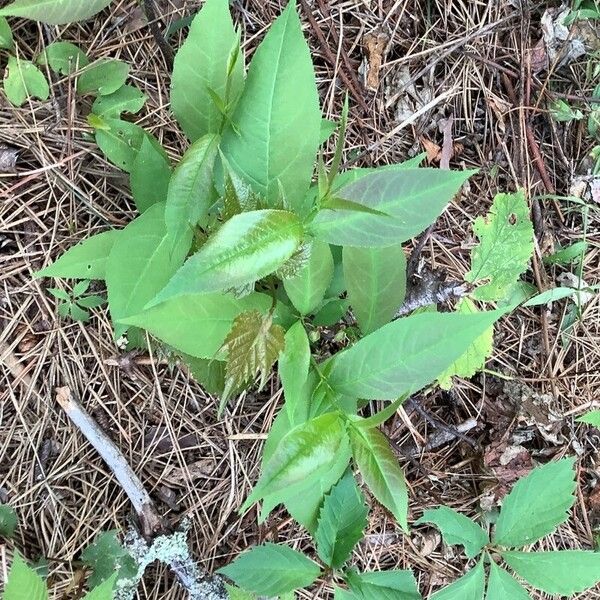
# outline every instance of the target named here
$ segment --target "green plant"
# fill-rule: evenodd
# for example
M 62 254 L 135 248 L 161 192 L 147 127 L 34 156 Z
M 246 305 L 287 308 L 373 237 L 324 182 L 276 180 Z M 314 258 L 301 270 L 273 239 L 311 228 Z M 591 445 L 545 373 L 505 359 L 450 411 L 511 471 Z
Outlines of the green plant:
M 504 499 L 491 538 L 482 527 L 463 515 L 447 507 L 441 507 L 426 511 L 416 524 L 431 524 L 438 528 L 447 544 L 464 546 L 466 557 L 477 560 L 476 566 L 455 582 L 433 595 L 431 600 L 444 600 L 483 599 L 485 593 L 486 600 L 525 600 L 531 597 L 515 577 L 497 563 L 502 561 L 518 576 L 534 588 L 553 595 L 570 596 L 590 588 L 600 581 L 600 553 L 588 551 L 559 550 L 555 551 L 530 551 L 518 549 L 530 546 L 550 534 L 568 518 L 568 513 L 575 501 L 574 460 L 563 459 L 533 469 L 529 475 L 520 479 Z M 486 564 L 488 568 L 486 594 Z
M 93 308 L 97 308 L 106 302 L 104 297 L 97 295 L 85 295 L 91 282 L 88 280 L 82 280 L 75 284 L 71 293 L 68 293 L 61 289 L 55 288 L 48 288 L 48 292 L 61 301 L 58 305 L 57 309 L 60 316 L 65 317 L 69 316 L 74 320 L 85 322 L 89 321 L 90 315 L 88 309 Z

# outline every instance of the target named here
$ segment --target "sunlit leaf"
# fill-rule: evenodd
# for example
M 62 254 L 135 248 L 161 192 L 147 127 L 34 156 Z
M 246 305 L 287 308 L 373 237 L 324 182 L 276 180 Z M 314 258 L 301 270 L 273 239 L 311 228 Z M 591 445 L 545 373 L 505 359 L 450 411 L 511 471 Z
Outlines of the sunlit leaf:
M 135 156 L 131 165 L 130 182 L 132 195 L 140 214 L 154 204 L 166 201 L 169 183 L 172 172 L 171 165 L 165 151 L 157 144 L 152 142 L 149 137 L 145 136 L 142 141 L 139 151 Z
M 30 567 L 26 563 L 17 552 L 15 552 L 12 565 L 4 589 L 4 600 L 46 600 L 48 596 L 45 583 L 35 570 Z
M 112 1 L 110 0 L 89 0 L 74 2 L 71 0 L 15 0 L 14 2 L 5 7 L 0 10 L 0 15 L 23 17 L 49 24 L 58 25 L 84 20 L 89 18 L 103 9 Z
M 577 418 L 576 421 L 589 424 L 595 427 L 600 428 L 600 410 L 593 410 Z

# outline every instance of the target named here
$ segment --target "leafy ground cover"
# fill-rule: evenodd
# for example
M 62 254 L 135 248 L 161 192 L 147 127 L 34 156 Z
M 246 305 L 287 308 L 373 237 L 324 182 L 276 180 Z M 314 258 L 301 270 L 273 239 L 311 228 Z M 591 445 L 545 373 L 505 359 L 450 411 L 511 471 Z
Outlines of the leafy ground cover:
M 57 94 L 53 128 L 34 130 L 38 144 L 28 158 L 50 168 L 32 169 L 6 189 L 11 202 L 21 201 L 7 219 L 7 282 L 22 281 L 13 298 L 7 295 L 3 355 L 10 409 L 17 411 L 9 426 L 20 430 L 22 441 L 6 436 L 13 452 L 30 451 L 38 469 L 31 472 L 47 500 L 37 511 L 69 532 L 69 538 L 55 534 L 30 555 L 63 556 L 70 547 L 67 563 L 51 564 L 58 585 L 68 585 L 59 574 L 82 568 L 73 560 L 96 532 L 122 524 L 123 515 L 101 513 L 110 503 L 93 491 L 98 486 L 115 495 L 120 492 L 82 473 L 74 480 L 69 444 L 77 443 L 65 423 L 62 439 L 54 431 L 61 417 L 50 402 L 55 384 L 67 384 L 81 395 L 132 458 L 175 522 L 181 511 L 195 507 L 203 517 L 193 520 L 192 547 L 212 571 L 254 542 L 294 540 L 310 554 L 310 541 L 277 511 L 261 529 L 251 517 L 239 521 L 236 513 L 257 477 L 258 445 L 270 426 L 280 394 L 274 378 L 267 393 L 242 394 L 219 421 L 215 421 L 215 401 L 200 394 L 194 383 L 166 357 L 117 353 L 107 321 L 95 316 L 91 327 L 57 321 L 53 308 L 26 280 L 47 255 L 46 243 L 65 246 L 110 223 L 121 226 L 130 220 L 129 188 L 108 165 L 99 170 L 96 147 L 68 134 L 67 158 L 56 158 L 56 135 L 73 130 L 79 106 L 71 101 L 65 114 Z M 536 20 L 517 45 L 512 23 L 519 15 L 508 5 L 494 15 L 475 12 L 477 35 L 470 39 L 460 12 L 451 20 L 431 4 L 421 18 L 455 37 L 455 47 L 437 56 L 431 31 L 403 58 L 393 58 L 403 43 L 391 44 L 387 55 L 365 35 L 362 53 L 356 45 L 345 47 L 336 62 L 353 97 L 350 130 L 351 148 L 344 154 L 345 162 L 367 166 L 404 159 L 424 148 L 430 159 L 481 172 L 436 225 L 421 254 L 451 277 L 492 278 L 487 286 L 479 288 L 482 300 L 494 299 L 502 278 L 486 272 L 484 231 L 493 227 L 494 219 L 475 221 L 478 247 L 468 221 L 489 209 L 478 202 L 520 184 L 530 191 L 539 250 L 528 278 L 541 290 L 552 287 L 561 276 L 593 278 L 595 212 L 584 192 L 567 202 L 555 193 L 572 193 L 574 175 L 557 160 L 550 171 L 538 156 L 536 172 L 526 160 L 527 154 L 555 149 L 552 136 L 572 132 L 558 129 L 554 121 L 514 121 L 510 103 L 522 112 L 528 104 L 510 79 L 475 88 L 483 65 L 458 52 L 492 34 L 497 45 L 512 43 L 522 52 L 528 34 L 535 37 Z M 593 400 L 584 387 L 596 371 L 586 363 L 595 355 L 576 350 L 591 330 L 586 315 L 595 308 L 593 297 L 577 301 L 525 309 L 496 336 L 498 348 L 485 373 L 473 380 L 445 381 L 449 391 L 411 399 L 383 429 L 407 467 L 414 513 L 432 504 L 450 504 L 464 512 L 492 511 L 517 477 L 526 474 L 536 461 L 580 451 L 583 461 L 593 459 L 587 446 L 595 432 L 572 422 Z M 452 563 L 460 573 L 464 566 L 459 557 L 447 564 L 446 549 L 429 529 L 414 529 L 415 543 L 409 544 L 378 504 L 374 503 L 367 536 L 355 553 L 356 566 L 368 570 L 414 567 L 427 558 L 445 559 L 441 571 L 416 568 L 421 589 L 434 590 L 457 577 L 438 578 Z M 154 84 L 147 65 L 132 55 L 129 59 L 144 76 L 149 103 L 139 120 L 176 156 L 185 145 L 168 122 L 156 125 L 155 117 L 170 119 L 164 100 L 163 66 L 150 39 L 146 42 L 158 77 Z M 98 305 L 96 290 L 85 287 L 66 294 L 54 290 L 64 314 L 88 318 L 77 311 Z M 557 259 L 551 244 L 579 240 L 586 237 L 583 269 L 569 273 L 569 257 Z M 18 507 L 29 491 L 22 486 L 22 459 L 6 472 L 8 499 Z M 593 545 L 593 532 L 587 512 L 574 522 L 569 548 Z M 394 14 L 339 8 L 345 20 L 388 24 Z M 332 117 L 340 113 L 343 96 L 326 80 L 320 80 L 320 91 Z M 318 329 L 315 341 L 332 347 L 344 341 L 345 324 Z M 591 85 L 577 69 L 585 69 L 584 60 L 569 66 L 580 85 L 559 81 L 570 96 Z M 591 142 L 585 138 L 569 154 L 585 173 Z M 36 104 L 8 113 L 24 120 L 43 117 L 49 106 Z M 326 54 L 318 72 L 331 67 L 319 24 L 309 20 L 316 47 Z M 22 527 L 44 528 L 45 521 L 36 520 L 36 503 L 22 502 L 32 512 Z M 435 57 L 442 61 L 441 73 L 415 75 Z M 347 53 L 365 57 L 366 84 Z M 306 597 L 327 597 L 332 587 L 327 581 L 321 589 L 308 589 Z M 262 25 L 270 23 L 278 7 L 258 9 Z M 77 87 L 84 92 L 100 88 L 98 81 L 90 77 Z M 40 308 L 33 317 L 26 300 L 15 306 L 18 291 Z M 252 29 L 252 11 L 240 11 L 250 40 Z M 24 24 L 22 36 L 35 45 L 38 32 Z M 590 502 L 593 507 L 593 479 L 589 473 L 583 483 Z M 82 496 L 95 506 L 77 518 Z M 547 199 L 535 198 L 539 174 Z M 467 84 L 448 88 L 458 72 Z M 146 582 L 159 595 L 162 578 Z M 514 148 L 499 141 L 508 129 Z M 52 82 L 59 91 L 70 84 L 68 80 Z M 335 223 L 324 224 L 323 236 L 335 230 Z M 383 124 L 372 117 L 385 107 Z M 107 36 L 106 56 L 116 56 Z M 557 75 L 540 72 L 532 82 Z M 403 23 L 404 9 L 397 17 L 395 32 Z M 324 24 L 333 18 L 322 5 Z M 89 530 L 86 542 L 81 538 L 81 526 Z M 356 317 L 370 328 L 368 315 Z M 583 521 L 589 530 L 583 534 L 577 529 Z M 91 454 L 90 463 L 102 468 Z M 116 53 L 129 51 L 126 43 Z M 336 36 L 347 35 L 341 26 Z

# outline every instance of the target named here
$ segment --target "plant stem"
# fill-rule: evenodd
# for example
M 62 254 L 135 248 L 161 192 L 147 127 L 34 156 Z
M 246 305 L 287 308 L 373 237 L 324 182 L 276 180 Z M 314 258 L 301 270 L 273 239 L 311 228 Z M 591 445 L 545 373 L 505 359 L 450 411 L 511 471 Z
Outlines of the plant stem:
M 158 19 L 154 2 L 154 0 L 143 0 L 142 3 L 143 9 L 145 13 L 150 31 L 163 55 L 168 68 L 170 72 L 172 71 L 174 62 L 174 54 L 172 49 L 165 38 L 158 25 L 157 19 Z

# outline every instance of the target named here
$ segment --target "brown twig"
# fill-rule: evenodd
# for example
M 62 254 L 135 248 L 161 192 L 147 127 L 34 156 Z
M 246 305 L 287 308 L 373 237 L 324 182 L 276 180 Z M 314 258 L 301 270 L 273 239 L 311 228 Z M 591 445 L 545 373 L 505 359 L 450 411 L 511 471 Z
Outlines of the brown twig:
M 150 31 L 158 46 L 162 53 L 170 73 L 172 71 L 174 62 L 174 53 L 163 34 L 158 25 L 158 18 L 155 5 L 154 0 L 143 0 L 142 6 L 145 13 Z

